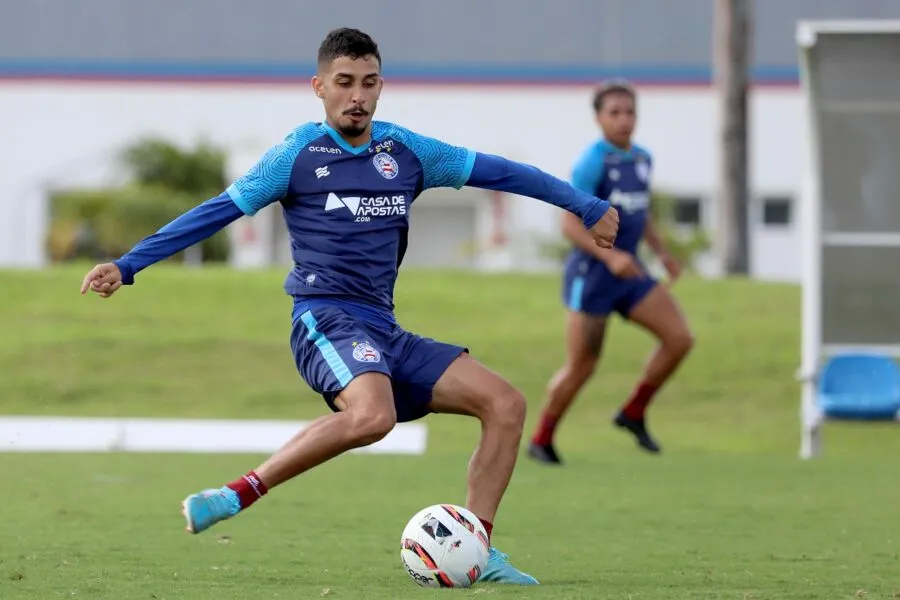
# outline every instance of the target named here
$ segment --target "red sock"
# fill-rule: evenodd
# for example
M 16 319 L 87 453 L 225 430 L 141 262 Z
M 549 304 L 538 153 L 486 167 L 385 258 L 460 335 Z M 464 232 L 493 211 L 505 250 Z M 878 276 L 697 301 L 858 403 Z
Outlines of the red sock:
M 543 414 L 540 419 L 539 425 L 533 436 L 531 441 L 536 445 L 545 446 L 552 444 L 555 431 L 558 422 L 557 418 Z
M 642 381 L 635 389 L 628 401 L 622 408 L 623 415 L 631 419 L 643 419 L 646 410 L 653 398 L 659 387 Z
M 481 522 L 485 529 L 488 537 L 488 538 L 489 543 L 492 535 L 493 525 L 491 522 L 490 522 L 483 519 L 482 520 L 479 516 L 480 523 Z
M 240 501 L 241 509 L 245 509 L 251 505 L 257 500 L 266 494 L 268 490 L 264 483 L 258 477 L 255 472 L 251 470 L 247 474 L 225 486 L 236 492 Z

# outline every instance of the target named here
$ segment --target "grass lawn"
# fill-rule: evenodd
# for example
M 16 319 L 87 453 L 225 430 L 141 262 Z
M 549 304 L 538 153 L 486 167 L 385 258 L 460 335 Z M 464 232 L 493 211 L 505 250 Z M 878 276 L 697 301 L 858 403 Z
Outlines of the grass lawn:
M 188 493 L 221 484 L 257 465 L 261 456 L 89 454 L 49 455 L 0 454 L 5 483 L 0 488 L 0 599 L 115 599 L 332 598 L 398 599 L 449 593 L 465 596 L 608 599 L 827 599 L 900 597 L 898 516 L 900 436 L 892 425 L 830 424 L 825 429 L 825 457 L 812 463 L 799 461 L 798 384 L 792 379 L 799 361 L 799 290 L 793 286 L 685 280 L 675 288 L 698 338 L 695 352 L 652 407 L 651 426 L 666 450 L 659 458 L 642 454 L 608 421 L 635 381 L 653 342 L 642 332 L 616 321 L 609 335 L 602 367 L 559 431 L 559 447 L 567 467 L 551 470 L 522 458 L 497 521 L 495 544 L 544 584 L 534 590 L 481 585 L 467 591 L 435 591 L 416 588 L 399 563 L 399 534 L 408 517 L 428 503 L 463 502 L 466 463 L 479 433 L 475 420 L 429 416 L 429 448 L 425 457 L 344 456 L 274 491 L 250 511 L 199 536 L 185 535 L 178 503 Z M 242 273 L 160 266 L 138 276 L 138 285 L 109 300 L 78 296 L 82 268 L 0 273 L 0 414 L 260 418 L 311 418 L 328 410 L 297 375 L 289 350 L 290 301 L 280 289 L 284 271 Z M 413 331 L 469 346 L 475 356 L 519 385 L 531 403 L 528 426 L 532 427 L 546 381 L 562 359 L 562 315 L 556 277 L 403 272 L 396 292 L 399 322 Z

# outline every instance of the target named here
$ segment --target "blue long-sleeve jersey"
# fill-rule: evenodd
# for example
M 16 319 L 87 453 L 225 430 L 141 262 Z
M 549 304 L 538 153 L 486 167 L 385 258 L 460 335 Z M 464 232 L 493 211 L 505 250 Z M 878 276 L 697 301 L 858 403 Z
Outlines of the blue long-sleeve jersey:
M 286 291 L 301 302 L 322 299 L 352 303 L 393 321 L 393 290 L 406 249 L 410 206 L 426 188 L 470 186 L 534 197 L 580 215 L 587 227 L 593 226 L 606 212 L 610 204 L 531 166 L 441 142 L 387 122 L 375 121 L 370 142 L 354 148 L 326 123 L 308 123 L 295 129 L 280 143 L 271 148 L 253 167 L 218 196 L 194 208 L 143 241 L 116 262 L 127 285 L 139 271 L 211 235 L 242 216 L 253 215 L 269 204 L 280 202 L 289 232 L 294 266 L 284 283 Z
M 618 210 L 620 221 L 615 247 L 636 256 L 645 227 L 650 207 L 650 182 L 653 162 L 651 154 L 645 149 L 636 145 L 624 151 L 605 140 L 601 139 L 587 147 L 572 169 L 572 185 L 581 191 L 605 198 Z M 577 248 L 572 251 L 592 260 L 593 256 Z

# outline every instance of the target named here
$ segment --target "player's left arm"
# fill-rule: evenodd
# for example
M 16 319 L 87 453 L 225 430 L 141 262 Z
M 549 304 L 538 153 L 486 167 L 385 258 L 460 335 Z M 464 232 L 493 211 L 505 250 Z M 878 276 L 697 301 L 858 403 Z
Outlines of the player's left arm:
M 668 255 L 668 251 L 662 238 L 656 227 L 652 215 L 648 214 L 645 222 L 643 234 L 645 240 L 648 245 L 659 258 L 661 258 L 665 255 Z
M 648 210 L 645 220 L 643 235 L 644 240 L 664 266 L 670 277 L 673 281 L 681 275 L 681 267 L 677 260 L 674 259 L 668 250 L 662 236 L 657 228 L 651 212 Z
M 611 247 L 618 225 L 618 216 L 608 201 L 577 189 L 568 183 L 535 167 L 498 156 L 475 151 L 414 134 L 412 145 L 423 166 L 424 178 L 423 188 L 446 187 L 460 188 L 468 186 L 528 196 L 554 205 L 577 215 L 588 229 L 596 229 L 602 220 L 608 220 L 612 233 L 594 238 L 604 247 Z
M 651 215 L 648 214 L 645 222 L 643 235 L 645 241 L 666 269 L 670 279 L 674 281 L 680 277 L 682 269 L 680 263 L 669 252 L 662 237 L 657 228 Z

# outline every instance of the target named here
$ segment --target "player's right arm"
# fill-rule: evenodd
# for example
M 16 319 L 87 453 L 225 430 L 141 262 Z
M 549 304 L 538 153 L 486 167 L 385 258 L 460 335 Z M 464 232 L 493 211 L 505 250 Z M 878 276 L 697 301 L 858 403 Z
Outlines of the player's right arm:
M 283 141 L 269 149 L 265 154 L 248 172 L 233 183 L 221 194 L 191 209 L 138 243 L 131 250 L 116 261 L 95 266 L 84 278 L 81 289 L 82 295 L 89 290 L 97 292 L 101 297 L 108 297 L 122 286 L 133 284 L 135 275 L 144 269 L 175 254 L 213 235 L 244 215 L 251 216 L 267 205 L 279 201 L 285 194 L 294 160 L 309 137 L 308 125 L 296 130 Z
M 601 145 L 594 144 L 583 153 L 574 166 L 572 173 L 571 185 L 576 189 L 587 194 L 594 195 L 603 176 L 604 166 L 604 154 Z M 604 260 L 608 253 L 607 249 L 597 246 L 582 221 L 569 212 L 564 212 L 561 223 L 563 235 L 575 246 L 600 260 Z
M 564 213 L 562 220 L 562 233 L 576 247 L 604 263 L 615 276 L 622 278 L 642 277 L 644 274 L 640 267 L 629 253 L 613 248 L 602 248 L 597 245 L 589 231 L 578 217 L 570 213 Z

